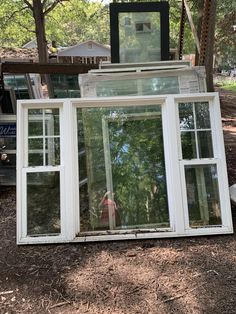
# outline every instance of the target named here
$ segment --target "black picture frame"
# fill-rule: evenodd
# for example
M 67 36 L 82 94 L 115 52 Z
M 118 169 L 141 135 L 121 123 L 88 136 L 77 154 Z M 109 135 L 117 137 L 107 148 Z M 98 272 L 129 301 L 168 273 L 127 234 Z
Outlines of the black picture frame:
M 119 32 L 119 13 L 128 12 L 126 13 L 133 12 L 160 12 L 160 17 L 161 39 L 161 60 L 169 60 L 169 3 L 165 1 L 160 2 L 148 2 L 126 3 L 110 3 L 110 33 L 111 55 L 111 63 L 120 63 L 120 53 Z

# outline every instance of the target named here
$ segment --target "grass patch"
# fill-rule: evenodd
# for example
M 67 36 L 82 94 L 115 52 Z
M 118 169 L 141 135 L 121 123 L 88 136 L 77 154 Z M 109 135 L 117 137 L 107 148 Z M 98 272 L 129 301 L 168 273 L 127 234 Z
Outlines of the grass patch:
M 216 77 L 214 80 L 215 87 L 216 86 L 222 88 L 222 89 L 234 92 L 236 92 L 236 82 L 235 78 L 233 81 L 231 78 L 225 77 Z
M 236 83 L 232 83 L 234 84 L 230 84 L 228 85 L 222 86 L 223 89 L 234 92 L 236 93 Z

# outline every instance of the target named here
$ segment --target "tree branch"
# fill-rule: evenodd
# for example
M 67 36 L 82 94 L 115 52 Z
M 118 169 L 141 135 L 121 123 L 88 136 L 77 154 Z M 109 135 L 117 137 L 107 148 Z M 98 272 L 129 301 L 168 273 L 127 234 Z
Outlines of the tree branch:
M 61 2 L 69 1 L 71 0 L 55 0 L 55 2 L 53 2 L 46 10 L 45 8 L 44 15 L 46 15 L 54 9 L 57 5 L 63 3 Z
M 33 7 L 28 0 L 23 0 L 24 2 L 27 6 L 29 8 L 33 11 Z
M 13 11 L 10 15 L 5 17 L 3 21 L 3 23 L 2 28 L 6 26 L 5 25 L 9 23 L 9 19 L 10 21 L 15 15 L 16 14 L 21 12 L 25 10 L 26 9 L 28 9 L 28 6 L 27 6 L 25 7 L 24 7 L 18 10 Z M 5 20 L 7 21 L 4 22 L 4 20 Z
M 11 20 L 15 14 L 19 13 L 25 10 L 26 9 L 28 9 L 27 5 L 26 7 L 24 7 L 18 10 L 13 11 L 10 15 L 9 17 L 8 15 L 8 23 L 10 19 Z
M 22 24 L 18 21 L 16 21 L 16 25 L 17 24 L 21 27 L 28 31 L 28 32 L 35 33 L 35 30 L 30 29 L 26 26 Z

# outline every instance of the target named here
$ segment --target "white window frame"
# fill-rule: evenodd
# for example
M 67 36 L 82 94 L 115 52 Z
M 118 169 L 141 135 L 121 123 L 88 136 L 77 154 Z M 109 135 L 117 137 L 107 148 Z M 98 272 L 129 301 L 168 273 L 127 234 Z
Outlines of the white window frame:
M 98 241 L 159 238 L 216 234 L 233 233 L 225 157 L 223 137 L 220 115 L 219 97 L 217 93 L 203 93 L 201 94 L 147 96 L 101 98 L 34 100 L 25 100 L 18 101 L 17 124 L 17 243 L 21 244 Z M 135 233 L 135 229 L 104 232 L 95 231 L 88 234 L 76 236 L 80 232 L 79 193 L 79 176 L 77 130 L 77 108 L 140 106 L 147 105 L 162 105 L 162 119 L 164 150 L 170 224 L 170 228 L 160 231 L 150 228 Z M 222 227 L 200 228 L 188 228 L 187 203 L 183 163 L 180 157 L 181 148 L 178 109 L 178 102 L 196 102 L 209 101 L 211 125 L 214 155 L 214 159 L 190 160 L 191 164 L 208 164 L 216 163 L 218 167 L 218 180 L 220 195 Z M 32 237 L 26 235 L 26 172 L 54 171 L 55 170 L 61 171 L 61 234 L 57 236 L 46 236 Z M 60 108 L 60 132 L 61 162 L 60 166 L 42 166 L 29 168 L 25 162 L 27 158 L 27 130 L 28 126 L 27 115 L 28 108 L 41 109 Z
M 70 106 L 66 106 L 66 102 L 59 100 L 24 100 L 18 101 L 17 110 L 17 137 L 17 244 L 52 243 L 67 242 L 73 238 L 74 233 L 72 221 L 73 215 L 70 197 L 65 192 L 68 178 L 65 174 L 66 171 L 70 172 L 70 169 L 65 166 L 68 164 L 68 155 L 67 157 L 65 146 L 70 150 L 70 130 L 66 124 L 65 118 L 69 115 Z M 38 173 L 41 172 L 59 172 L 60 178 L 60 226 L 61 232 L 57 235 L 45 235 L 33 236 L 27 235 L 27 173 Z M 46 165 L 42 166 L 28 166 L 28 109 L 59 109 L 60 119 L 60 165 L 54 166 L 50 166 Z
M 183 202 L 184 216 L 185 231 L 187 235 L 205 235 L 206 233 L 213 234 L 225 232 L 226 234 L 229 230 L 233 230 L 231 212 L 231 207 L 230 203 L 228 181 L 226 163 L 223 134 L 222 130 L 220 105 L 218 93 L 209 93 L 203 98 L 199 95 L 189 95 L 188 99 L 184 99 L 182 94 L 175 97 L 175 103 L 177 122 L 177 126 L 179 123 L 179 117 L 178 104 L 182 102 L 208 102 L 209 106 L 210 120 L 212 136 L 213 156 L 212 158 L 197 158 L 188 160 L 183 158 L 182 155 L 181 134 L 180 127 L 177 128 L 178 151 L 179 159 L 179 164 L 181 181 Z M 213 163 L 216 167 L 218 176 L 218 183 L 220 207 L 221 215 L 222 225 L 218 227 L 210 226 L 209 227 L 205 226 L 197 228 L 191 228 L 189 225 L 189 219 L 187 199 L 187 194 L 185 178 L 185 166 L 206 165 L 212 165 Z

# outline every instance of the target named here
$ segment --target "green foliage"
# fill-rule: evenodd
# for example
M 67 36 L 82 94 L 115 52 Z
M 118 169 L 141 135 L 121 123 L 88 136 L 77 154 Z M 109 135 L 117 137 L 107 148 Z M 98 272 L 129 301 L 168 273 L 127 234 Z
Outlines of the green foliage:
M 59 6 L 54 10 L 50 14 L 47 18 L 46 23 L 46 31 L 48 39 L 57 41 L 57 43 L 63 46 L 72 45 L 89 39 L 96 40 L 104 44 L 109 42 L 109 20 L 108 7 L 103 5 L 100 3 L 93 3 L 85 1 L 79 0 L 72 0 Z
M 108 5 L 104 5 L 102 1 L 98 2 L 91 2 L 84 0 L 70 0 L 58 4 L 46 17 L 45 27 L 48 40 L 56 40 L 57 44 L 63 46 L 73 45 L 88 39 L 93 39 L 105 44 L 109 44 L 109 10 Z M 6 46 L 19 47 L 30 40 L 35 39 L 35 35 L 34 31 L 35 27 L 31 10 L 25 4 L 23 0 L 2 0 L 0 8 L 0 25 L 1 29 L 0 38 L 0 46 Z M 235 44 L 235 32 L 233 29 L 236 19 L 236 2 L 231 0 L 217 1 L 216 33 L 215 38 L 215 51 L 218 59 L 222 66 L 226 68 L 236 63 Z M 180 0 L 169 0 L 170 8 L 170 48 L 178 48 L 180 26 L 181 4 Z M 186 21 L 184 39 L 184 54 L 195 53 L 195 46 L 193 36 L 188 21 Z M 197 29 L 200 0 L 188 0 L 195 26 Z M 45 2 L 49 5 L 54 1 L 49 1 Z
M 236 55 L 235 51 L 236 45 L 236 31 L 234 31 L 233 26 L 236 22 L 236 1 L 226 0 L 224 1 L 218 1 L 217 12 L 216 30 L 215 51 L 219 62 L 224 69 L 227 69 L 235 64 L 236 64 Z
M 101 4 L 100 2 L 94 3 L 82 0 L 70 0 L 57 5 L 49 14 L 45 16 L 45 25 L 47 37 L 47 40 L 55 40 L 58 44 L 63 46 L 72 45 L 85 40 L 90 39 L 96 40 L 102 43 L 109 43 L 109 21 L 108 6 Z M 5 0 L 3 4 L 1 2 L 0 11 L 0 24 L 1 28 L 0 41 L 0 46 L 11 47 L 20 47 L 27 42 L 35 38 L 35 29 L 34 20 L 32 16 L 32 11 L 25 5 L 23 0 L 19 0 L 13 1 L 9 0 Z M 47 1 L 48 5 L 53 1 Z

